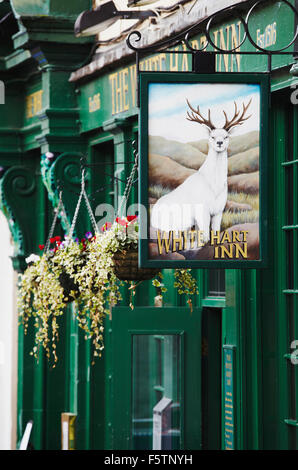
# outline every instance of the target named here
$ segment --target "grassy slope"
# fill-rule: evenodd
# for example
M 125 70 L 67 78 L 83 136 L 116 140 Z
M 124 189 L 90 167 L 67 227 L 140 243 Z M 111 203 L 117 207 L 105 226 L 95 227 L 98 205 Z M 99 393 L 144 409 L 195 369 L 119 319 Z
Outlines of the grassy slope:
M 246 223 L 257 222 L 259 217 L 258 171 L 259 167 L 259 147 L 258 149 L 259 136 L 258 132 L 251 132 L 248 135 L 231 138 L 229 150 L 229 190 L 228 199 L 232 201 L 250 205 L 253 210 L 242 211 L 236 212 L 228 210 L 224 212 L 222 222 L 221 230 L 225 230 L 234 225 Z M 200 167 L 203 162 L 208 151 L 208 144 L 207 140 L 185 144 L 174 141 L 170 141 L 160 137 L 151 137 L 149 151 L 149 177 L 150 181 L 149 196 L 154 199 L 158 199 L 183 182 L 185 178 L 191 174 Z

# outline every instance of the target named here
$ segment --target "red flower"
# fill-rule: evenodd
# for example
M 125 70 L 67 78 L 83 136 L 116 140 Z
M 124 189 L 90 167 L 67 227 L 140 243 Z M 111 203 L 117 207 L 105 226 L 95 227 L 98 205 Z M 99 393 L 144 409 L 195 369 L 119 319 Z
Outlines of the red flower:
M 39 249 L 42 250 L 44 249 L 45 245 L 43 244 L 39 244 Z
M 117 223 L 123 226 L 127 227 L 128 224 L 126 220 L 124 219 L 122 219 L 118 217 L 117 216 L 116 221 Z
M 54 243 L 56 241 L 56 237 L 52 237 L 51 239 L 50 237 L 50 243 Z
M 55 239 L 55 241 L 59 242 L 60 240 L 61 242 L 61 237 L 60 236 L 56 236 Z

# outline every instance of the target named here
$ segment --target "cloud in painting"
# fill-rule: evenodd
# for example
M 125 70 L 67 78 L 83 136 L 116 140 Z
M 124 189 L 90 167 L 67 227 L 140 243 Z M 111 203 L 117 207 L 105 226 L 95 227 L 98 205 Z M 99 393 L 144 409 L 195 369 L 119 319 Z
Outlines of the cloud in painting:
M 187 111 L 189 110 L 186 100 L 187 98 L 195 109 L 199 104 L 201 113 L 207 117 L 209 108 L 211 111 L 211 119 L 214 124 L 219 127 L 223 126 L 225 121 L 223 111 L 224 110 L 230 119 L 234 114 L 234 100 L 239 108 L 244 101 L 245 105 L 252 97 L 252 102 L 249 109 L 249 113 L 253 116 L 243 124 L 235 129 L 233 135 L 238 135 L 259 129 L 260 121 L 260 89 L 259 85 L 249 84 L 228 84 L 180 83 L 176 84 L 162 83 L 153 83 L 149 85 L 149 135 L 161 136 L 173 140 L 184 142 L 194 141 L 206 138 L 207 134 L 205 127 L 197 123 L 191 122 L 186 119 Z

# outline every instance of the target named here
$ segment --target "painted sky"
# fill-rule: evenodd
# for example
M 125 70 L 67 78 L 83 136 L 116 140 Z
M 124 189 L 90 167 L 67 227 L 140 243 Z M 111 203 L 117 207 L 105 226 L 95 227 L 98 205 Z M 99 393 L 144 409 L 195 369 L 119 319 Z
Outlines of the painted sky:
M 211 84 L 197 83 L 185 84 L 151 83 L 149 86 L 149 135 L 160 136 L 172 140 L 176 140 L 182 142 L 187 142 L 196 141 L 208 137 L 205 126 L 186 120 L 188 108 L 186 101 L 187 98 L 195 110 L 199 104 L 202 115 L 207 117 L 209 108 L 211 111 L 211 119 L 214 124 L 219 127 L 223 126 L 225 121 L 223 110 L 225 110 L 230 120 L 234 114 L 234 102 L 235 100 L 239 109 L 244 101 L 245 105 L 252 97 L 252 102 L 250 106 L 248 115 L 252 114 L 251 118 L 247 120 L 244 124 L 234 129 L 233 136 L 247 133 L 253 130 L 259 130 L 260 118 L 260 86 L 256 84 Z

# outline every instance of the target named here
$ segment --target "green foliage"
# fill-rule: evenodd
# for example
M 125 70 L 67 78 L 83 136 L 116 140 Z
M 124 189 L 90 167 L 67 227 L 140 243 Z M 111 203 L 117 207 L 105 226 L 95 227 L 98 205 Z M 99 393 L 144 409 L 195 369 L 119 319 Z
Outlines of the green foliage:
M 82 240 L 71 240 L 66 237 L 64 241 L 60 242 L 58 237 L 51 239 L 54 246 L 50 251 L 44 252 L 42 256 L 32 255 L 27 259 L 28 267 L 20 279 L 19 298 L 19 310 L 26 334 L 29 321 L 33 317 L 36 330 L 35 339 L 35 345 L 31 353 L 38 359 L 40 346 L 44 348 L 48 360 L 52 355 L 55 365 L 58 360 L 56 350 L 59 337 L 59 329 L 58 318 L 63 314 L 68 303 L 74 301 L 76 305 L 75 312 L 79 327 L 85 332 L 85 339 L 92 339 L 94 357 L 101 357 L 104 348 L 103 339 L 103 321 L 106 315 L 110 313 L 110 309 L 122 300 L 120 288 L 123 284 L 117 277 L 114 270 L 114 255 L 119 252 L 125 253 L 129 248 L 138 248 L 138 225 L 136 219 L 132 217 L 119 219 L 113 224 L 106 224 L 103 233 L 94 236 L 90 233 L 86 234 L 86 238 Z M 174 285 L 180 294 L 186 294 L 191 308 L 190 296 L 197 293 L 196 281 L 191 275 L 189 270 L 177 270 L 175 274 L 176 281 Z M 162 282 L 163 275 L 160 273 L 153 281 L 153 285 L 158 288 L 161 296 L 167 289 Z M 135 284 L 131 281 L 129 289 L 135 289 Z

